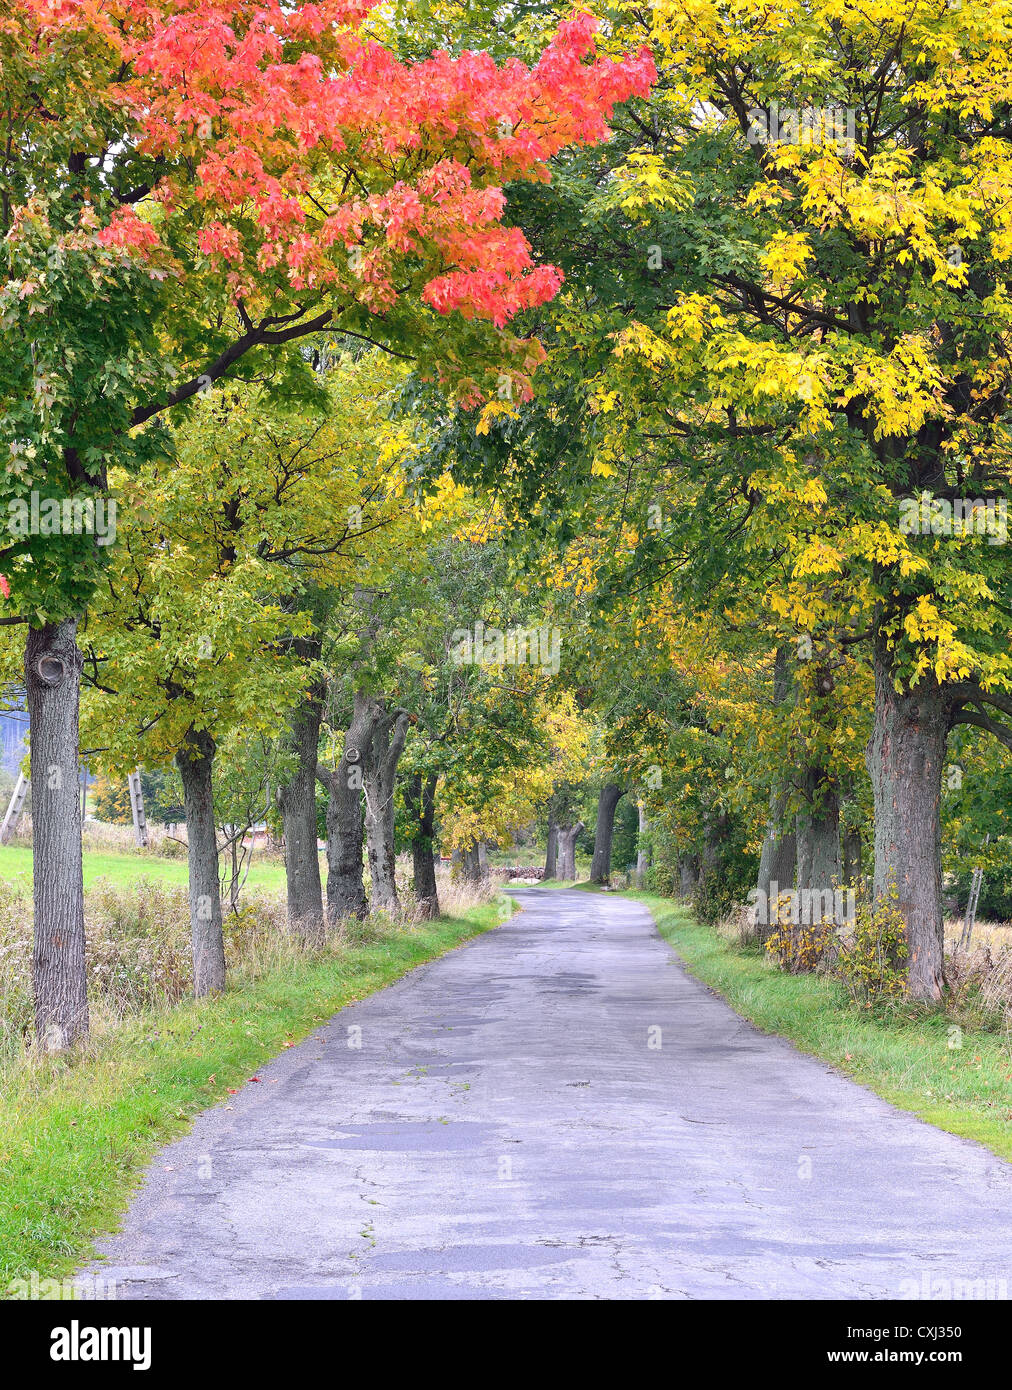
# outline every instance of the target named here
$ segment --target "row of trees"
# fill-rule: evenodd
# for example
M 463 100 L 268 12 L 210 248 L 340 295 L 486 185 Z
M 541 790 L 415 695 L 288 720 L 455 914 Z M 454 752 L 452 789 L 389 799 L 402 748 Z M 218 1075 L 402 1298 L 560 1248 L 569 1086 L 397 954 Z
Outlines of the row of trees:
M 191 897 L 199 988 L 221 985 L 220 915 L 211 857 L 214 721 L 205 716 L 207 667 L 241 661 L 265 642 L 277 646 L 277 673 L 258 691 L 255 680 L 227 687 L 225 715 L 258 723 L 306 677 L 321 631 L 305 576 L 294 585 L 283 567 L 290 542 L 254 520 L 233 536 L 247 496 L 243 477 L 233 479 L 240 515 L 220 514 L 216 563 L 234 565 L 221 597 L 236 607 L 204 633 L 217 657 L 177 661 L 159 635 L 175 622 L 172 599 L 146 578 L 187 564 L 187 517 L 173 512 L 187 481 L 164 476 L 188 412 L 222 382 L 221 411 L 243 410 L 239 381 L 291 400 L 310 394 L 309 365 L 297 345 L 336 331 L 404 356 L 466 406 L 507 389 L 521 399 L 541 350 L 506 326 L 517 313 L 551 297 L 560 280 L 552 266 L 535 262 L 523 233 L 503 223 L 503 183 L 543 178 L 546 160 L 570 143 L 600 141 L 615 103 L 647 88 L 653 67 L 647 52 L 617 59 L 595 54 L 594 23 L 584 15 L 563 24 L 534 63 L 497 66 L 484 53 L 399 57 L 397 28 L 361 0 L 320 0 L 312 5 L 224 0 L 192 6 L 173 0 L 13 0 L 0 21 L 2 278 L 0 282 L 0 429 L 7 456 L 3 500 L 31 507 L 32 496 L 93 503 L 116 485 L 132 510 L 140 576 L 121 549 L 97 544 L 93 529 L 69 526 L 50 536 L 12 531 L 0 555 L 9 597 L 5 625 L 27 627 L 24 674 L 32 732 L 36 1022 L 48 1048 L 68 1047 L 88 1030 L 78 787 L 78 696 L 84 657 L 76 639 L 86 614 L 100 627 L 123 604 L 122 640 L 95 633 L 92 674 L 113 702 L 149 701 L 130 668 L 137 661 L 159 692 L 146 716 L 121 726 L 164 730 L 163 751 L 176 743 L 190 832 Z M 292 905 L 301 920 L 314 916 L 318 869 L 305 834 L 316 768 L 309 733 L 317 700 L 291 731 L 296 774 L 282 792 Z M 228 619 L 248 615 L 243 588 L 262 585 L 262 617 L 251 631 Z M 171 511 L 145 517 L 143 481 L 163 482 Z M 193 587 L 217 589 L 211 547 L 201 558 Z M 330 532 L 325 543 L 334 555 L 350 547 Z M 102 679 L 119 665 L 126 679 Z
M 397 774 L 415 855 L 415 893 L 435 911 L 432 836 L 470 856 L 540 815 L 555 870 L 570 877 L 583 824 L 595 818 L 593 878 L 605 879 L 615 807 L 635 805 L 642 860 L 713 913 L 772 883 L 817 891 L 867 878 L 869 899 L 903 915 L 913 995 L 936 1000 L 944 988 L 943 820 L 950 854 L 1005 833 L 984 792 L 1003 785 L 1012 704 L 1006 540 L 1012 63 L 1007 19 L 984 4 L 916 0 L 898 17 L 884 1 L 790 0 L 773 10 L 667 1 L 606 4 L 597 48 L 594 20 L 483 4 L 291 6 L 18 0 L 0 32 L 7 133 L 1 389 L 10 499 L 114 493 L 123 506 L 116 547 L 77 535 L 12 537 L 3 554 L 12 624 L 28 623 L 25 676 L 32 722 L 39 1031 L 63 1045 L 86 1027 L 76 788 L 77 733 L 78 671 L 86 671 L 85 745 L 110 761 L 176 762 L 185 794 L 199 987 L 224 982 L 214 855 L 214 768 L 258 739 L 272 746 L 293 922 L 312 939 L 330 915 L 362 910 L 362 835 L 377 904 L 391 905 Z M 538 659 L 477 660 L 478 629 L 539 631 Z M 324 907 L 316 850 L 316 786 L 327 793 L 328 889 Z
M 642 743 L 619 740 L 615 756 L 663 767 L 662 815 L 690 860 L 684 871 L 716 882 L 723 861 L 730 888 L 747 851 L 763 849 L 756 884 L 824 888 L 856 874 L 857 832 L 862 831 L 872 899 L 901 913 L 908 939 L 910 992 L 929 1001 L 944 991 L 942 836 L 943 788 L 978 766 L 1004 767 L 968 730 L 1012 746 L 1006 500 L 1008 482 L 1010 71 L 1007 18 L 985 5 L 796 3 L 755 10 L 665 2 L 610 10 L 615 47 L 650 41 L 659 75 L 649 100 L 624 107 L 608 145 L 561 154 L 552 186 L 517 190 L 518 217 L 537 251 L 563 266 L 566 290 L 530 317 L 549 354 L 532 404 L 496 409 L 485 435 L 457 427 L 458 477 L 505 488 L 555 536 L 575 593 L 637 635 L 615 662 L 648 698 L 614 714 Z M 662 653 L 657 689 L 649 689 L 644 646 Z M 777 139 L 773 108 L 803 113 Z M 755 836 L 755 802 L 763 805 L 763 835 Z M 960 835 L 984 823 L 961 816 Z

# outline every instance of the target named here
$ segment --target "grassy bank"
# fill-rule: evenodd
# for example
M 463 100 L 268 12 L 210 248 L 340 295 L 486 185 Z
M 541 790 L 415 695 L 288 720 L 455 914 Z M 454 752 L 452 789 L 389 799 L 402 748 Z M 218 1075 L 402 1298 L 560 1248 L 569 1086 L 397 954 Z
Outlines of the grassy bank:
M 1012 1160 L 1012 1041 L 999 1031 L 963 1031 L 944 1011 L 899 1006 L 884 1014 L 855 1007 L 842 984 L 822 975 L 790 975 L 776 968 L 759 950 L 740 947 L 694 921 L 685 908 L 657 895 L 631 891 L 621 894 L 646 904 L 659 927 L 694 975 L 720 993 L 736 1011 L 766 1032 L 782 1035 L 894 1104 L 949 1132 L 980 1142 L 1004 1158 Z
M 41 1279 L 65 1277 L 90 1254 L 93 1237 L 114 1228 L 143 1167 L 158 1146 L 183 1132 L 192 1116 L 209 1105 L 228 1100 L 228 1094 L 255 1074 L 257 1067 L 306 1036 L 333 1013 L 502 921 L 513 910 L 507 899 L 470 906 L 462 915 L 408 929 L 369 921 L 316 956 L 295 955 L 252 983 L 238 982 L 226 995 L 127 1018 L 74 1062 L 32 1061 L 0 1073 L 0 1298 L 11 1281 L 38 1272 Z

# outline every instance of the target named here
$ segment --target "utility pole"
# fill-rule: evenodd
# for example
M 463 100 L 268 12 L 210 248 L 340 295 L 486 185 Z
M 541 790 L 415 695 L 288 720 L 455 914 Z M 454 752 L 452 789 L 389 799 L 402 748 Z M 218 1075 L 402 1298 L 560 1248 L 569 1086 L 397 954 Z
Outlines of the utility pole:
M 983 879 L 983 868 L 979 866 L 973 869 L 963 928 L 959 943 L 959 949 L 965 951 L 969 946 L 975 921 Z M 990 837 L 988 833 L 985 837 L 984 845 L 986 849 Z
M 139 769 L 135 769 L 128 777 L 128 784 L 135 836 L 135 840 L 138 847 L 147 847 L 149 843 Z

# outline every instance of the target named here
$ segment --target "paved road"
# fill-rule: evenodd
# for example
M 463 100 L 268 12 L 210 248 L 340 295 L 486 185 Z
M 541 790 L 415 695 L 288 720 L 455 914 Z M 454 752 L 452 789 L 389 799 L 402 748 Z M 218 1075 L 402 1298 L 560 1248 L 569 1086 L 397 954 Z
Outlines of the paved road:
M 881 1297 L 1001 1295 L 1002 1285 L 962 1286 L 957 1280 L 1012 1280 L 1012 1168 L 983 1150 L 916 1121 L 778 1039 L 765 1038 L 685 973 L 641 906 L 577 891 L 519 891 L 524 910 L 508 924 L 339 1014 L 309 1040 L 260 1071 L 261 1080 L 198 1119 L 191 1134 L 162 1151 L 100 1267 L 127 1298 L 606 1298 Z

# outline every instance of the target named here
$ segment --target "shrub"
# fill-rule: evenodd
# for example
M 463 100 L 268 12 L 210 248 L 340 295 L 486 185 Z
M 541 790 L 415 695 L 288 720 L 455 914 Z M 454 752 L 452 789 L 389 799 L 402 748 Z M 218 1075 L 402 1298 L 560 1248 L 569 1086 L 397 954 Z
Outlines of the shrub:
M 858 907 L 854 931 L 850 939 L 840 943 L 835 972 L 845 983 L 855 1001 L 868 1006 L 901 998 L 907 993 L 906 961 L 908 954 L 905 920 L 901 912 L 887 899 L 872 903 L 863 903 Z
M 777 958 L 782 969 L 794 974 L 812 972 L 817 968 L 835 942 L 835 925 L 831 922 L 800 924 L 787 920 L 776 923 L 765 942 L 766 951 Z

